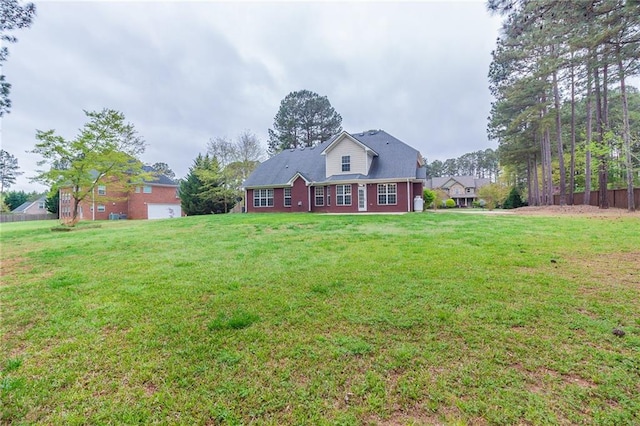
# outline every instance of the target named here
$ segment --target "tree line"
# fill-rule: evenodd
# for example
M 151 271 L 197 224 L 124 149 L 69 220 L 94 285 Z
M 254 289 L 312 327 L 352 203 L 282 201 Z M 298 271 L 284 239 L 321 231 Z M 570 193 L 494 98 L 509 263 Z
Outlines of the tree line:
M 608 208 L 606 192 L 609 187 L 622 183 L 615 179 L 623 175 L 630 210 L 634 209 L 633 186 L 639 184 L 638 130 L 636 110 L 631 110 L 630 104 L 638 105 L 637 90 L 628 86 L 628 79 L 640 73 L 640 2 L 620 0 L 583 0 L 577 1 L 543 0 L 487 0 L 488 9 L 504 17 L 501 36 L 493 53 L 489 72 L 490 90 L 494 97 L 488 127 L 488 135 L 499 142 L 498 151 L 501 165 L 508 169 L 516 181 L 526 187 L 529 205 L 552 204 L 554 192 L 559 194 L 560 204 L 573 204 L 574 190 L 584 190 L 584 204 L 590 203 L 590 191 L 597 186 L 599 193 L 598 202 L 601 208 Z
M 445 161 L 435 160 L 430 163 L 426 162 L 427 174 L 428 178 L 448 176 L 472 176 L 478 178 L 487 178 L 495 182 L 498 176 L 500 168 L 498 160 L 498 153 L 489 147 L 488 149 L 467 153 L 457 158 L 446 159 Z

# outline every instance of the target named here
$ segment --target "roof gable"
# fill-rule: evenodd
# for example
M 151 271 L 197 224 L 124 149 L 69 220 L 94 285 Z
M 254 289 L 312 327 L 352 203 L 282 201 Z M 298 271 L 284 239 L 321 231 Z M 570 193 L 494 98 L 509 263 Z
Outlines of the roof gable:
M 328 145 L 321 153 L 322 156 L 327 154 L 338 145 L 347 139 L 359 146 L 366 152 L 375 156 L 379 155 L 375 151 L 368 146 L 345 131 L 343 131 L 335 137 L 330 141 Z
M 293 185 L 295 181 L 299 178 L 300 178 L 307 184 L 313 182 L 302 173 L 300 172 L 296 172 L 289 181 L 288 183 L 289 185 Z
M 428 186 L 433 189 L 442 188 L 447 189 L 456 184 L 456 183 L 466 188 L 478 188 L 487 184 L 490 183 L 490 180 L 486 178 L 476 178 L 473 176 L 447 176 L 445 177 L 434 177 L 428 180 Z
M 40 197 L 34 200 L 28 201 L 22 204 L 10 212 L 15 213 L 21 213 L 25 212 L 31 207 L 41 202 L 46 202 L 46 196 L 40 196 Z

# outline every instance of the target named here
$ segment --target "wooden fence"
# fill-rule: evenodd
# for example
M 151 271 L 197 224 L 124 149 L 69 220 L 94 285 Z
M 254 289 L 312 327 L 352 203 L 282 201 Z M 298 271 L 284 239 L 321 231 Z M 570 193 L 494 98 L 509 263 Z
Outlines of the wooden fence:
M 607 196 L 609 204 L 609 207 L 615 208 L 628 209 L 628 205 L 627 190 L 625 189 L 607 190 Z M 599 191 L 590 191 L 590 205 L 597 206 L 599 205 Z M 640 210 L 640 188 L 634 188 L 634 201 L 636 210 Z M 584 192 L 574 193 L 574 205 L 579 205 L 584 204 Z M 555 205 L 559 205 L 559 194 L 554 194 L 553 201 Z
M 30 214 L 10 213 L 5 214 L 0 214 L 0 223 L 9 222 L 34 221 L 32 220 L 50 220 L 57 219 L 56 215 L 50 213 L 44 214 Z

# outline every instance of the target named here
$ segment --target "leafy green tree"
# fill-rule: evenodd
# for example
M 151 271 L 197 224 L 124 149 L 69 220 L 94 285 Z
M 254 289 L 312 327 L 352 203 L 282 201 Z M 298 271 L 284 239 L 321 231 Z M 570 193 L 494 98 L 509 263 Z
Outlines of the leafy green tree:
M 508 195 L 504 202 L 503 207 L 505 209 L 513 209 L 525 206 L 527 204 L 523 202 L 520 189 L 516 185 L 510 190 Z
M 171 179 L 175 179 L 175 174 L 173 170 L 169 167 L 167 163 L 161 162 L 155 162 L 151 167 L 154 171 Z
M 23 173 L 19 171 L 18 160 L 12 155 L 4 150 L 0 150 L 0 194 L 3 194 L 5 189 L 8 189 L 11 185 L 15 183 L 17 177 Z
M 17 0 L 2 0 L 0 3 L 0 42 L 13 43 L 17 42 L 17 38 L 11 33 L 16 30 L 30 27 L 37 11 L 34 4 L 30 2 L 23 5 Z M 5 75 L 0 73 L 0 117 L 10 112 L 11 105 L 10 94 L 11 84 L 6 81 Z M 6 62 L 9 52 L 6 46 L 0 47 L 0 71 L 5 60 Z
M 45 206 L 48 212 L 56 215 L 56 217 L 59 217 L 59 201 L 60 199 L 59 194 L 59 190 L 56 188 L 52 188 L 52 190 L 47 194 L 47 198 L 45 200 Z
M 268 148 L 269 154 L 274 155 L 285 149 L 303 146 L 309 147 L 327 139 L 343 130 L 341 129 L 342 118 L 331 105 L 327 97 L 308 90 L 301 90 L 288 94 L 281 102 L 279 110 L 274 119 L 273 129 L 268 130 L 269 135 Z
M 443 174 L 443 162 L 439 160 L 434 160 L 433 162 L 429 163 L 427 163 L 426 168 L 427 177 L 430 178 L 437 177 L 441 177 Z
M 10 212 L 21 205 L 29 200 L 32 194 L 28 194 L 23 191 L 8 191 L 4 197 L 4 201 Z
M 148 173 L 144 172 L 142 164 L 137 157 L 144 152 L 145 144 L 131 123 L 126 123 L 122 113 L 109 109 L 104 109 L 99 112 L 85 112 L 88 120 L 74 140 L 68 140 L 56 134 L 55 130 L 37 131 L 36 138 L 39 141 L 32 152 L 40 155 L 44 158 L 38 162 L 38 166 L 49 165 L 49 170 L 39 170 L 35 180 L 51 187 L 70 187 L 73 204 L 71 223 L 76 224 L 79 204 L 94 192 L 94 188 L 100 183 L 105 182 L 125 192 L 153 177 Z
M 500 183 L 493 183 L 486 185 L 482 186 L 478 191 L 478 195 L 481 199 L 485 201 L 485 206 L 490 210 L 492 210 L 499 206 L 503 204 L 507 196 L 508 189 Z
M 436 192 L 433 190 L 426 188 L 423 191 L 424 206 L 427 208 L 432 205 L 436 198 Z
M 438 190 L 434 190 L 435 196 L 435 198 L 433 202 L 434 209 L 437 209 L 443 207 L 445 203 L 445 200 L 449 198 L 449 197 L 448 193 L 441 189 L 436 189 Z
M 224 186 L 229 192 L 225 197 L 235 200 L 243 198 L 244 193 L 242 190 L 242 185 L 245 180 L 264 158 L 264 150 L 257 136 L 249 130 L 245 130 L 239 134 L 235 140 L 231 140 L 223 137 L 218 137 L 210 139 L 207 149 L 207 153 L 218 160 L 222 170 Z
M 10 212 L 10 210 L 8 206 L 6 204 L 4 200 L 4 196 L 0 197 L 0 213 L 6 213 Z
M 456 176 L 460 175 L 458 164 L 458 159 L 454 158 L 449 158 L 451 159 L 446 159 L 444 163 L 443 164 L 443 176 Z
M 212 213 L 227 213 L 235 206 L 238 195 L 237 189 L 227 181 L 228 177 L 220 168 L 215 157 L 211 160 L 211 167 L 196 170 L 196 174 L 202 183 L 202 186 L 199 195 L 202 199 L 210 201 L 213 205 Z
M 217 213 L 226 213 L 235 205 L 236 193 L 225 185 L 224 177 L 217 159 L 206 154 L 207 155 L 198 154 L 185 179 L 182 180 L 180 186 L 180 194 L 183 212 L 188 215 L 201 215 Z

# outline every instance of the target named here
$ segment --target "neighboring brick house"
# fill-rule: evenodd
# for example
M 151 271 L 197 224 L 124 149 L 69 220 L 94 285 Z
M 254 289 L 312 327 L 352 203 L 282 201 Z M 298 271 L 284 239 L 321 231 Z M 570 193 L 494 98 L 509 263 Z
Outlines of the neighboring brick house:
M 46 208 L 46 196 L 42 196 L 37 199 L 32 201 L 28 201 L 22 204 L 15 209 L 11 211 L 11 213 L 18 214 L 36 215 L 37 214 L 41 215 L 43 214 L 47 214 L 48 212 Z
M 163 175 L 159 175 L 155 180 L 146 181 L 129 192 L 124 191 L 120 185 L 106 183 L 96 186 L 92 194 L 80 203 L 78 210 L 78 219 L 85 220 L 132 219 L 151 219 L 172 218 L 182 216 L 181 203 L 178 190 L 179 186 L 177 182 Z M 70 188 L 60 188 L 60 204 L 59 213 L 61 219 L 72 218 L 73 204 Z M 144 171 L 149 172 L 154 171 L 146 165 Z
M 471 207 L 473 202 L 478 200 L 478 196 L 477 192 L 481 187 L 490 183 L 490 179 L 484 178 L 476 178 L 472 176 L 454 176 L 452 177 L 438 177 L 427 179 L 426 187 L 429 189 L 439 189 L 444 191 L 449 197 L 455 201 L 458 207 Z
M 381 130 L 350 134 L 344 131 L 328 140 L 313 147 L 285 150 L 260 164 L 244 183 L 246 212 L 329 212 L 333 213 L 362 212 L 413 212 L 415 196 L 421 199 L 426 176 L 426 171 L 420 152 Z

